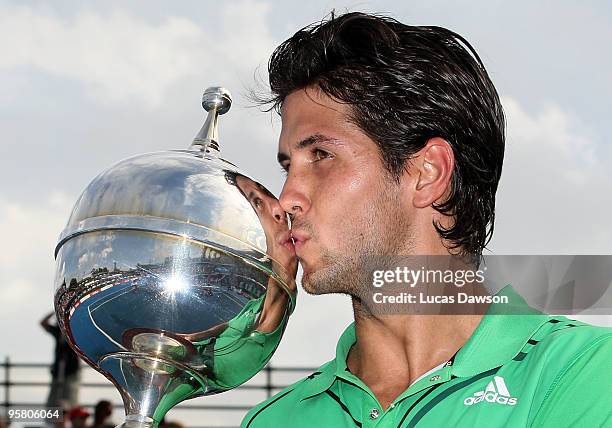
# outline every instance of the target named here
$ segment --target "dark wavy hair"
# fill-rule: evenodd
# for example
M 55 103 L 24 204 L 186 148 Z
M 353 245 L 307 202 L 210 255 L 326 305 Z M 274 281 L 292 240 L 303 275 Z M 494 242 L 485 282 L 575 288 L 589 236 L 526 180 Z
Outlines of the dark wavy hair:
M 454 218 L 453 225 L 446 229 L 434 221 L 434 227 L 456 253 L 478 261 L 493 232 L 495 208 L 495 195 L 502 168 L 505 142 L 505 120 L 498 94 L 474 48 L 460 35 L 447 29 L 433 26 L 408 26 L 388 17 L 354 12 L 336 17 L 333 12 L 326 20 L 307 26 L 277 47 L 270 59 L 268 68 L 271 96 L 259 99 L 280 113 L 285 96 L 296 90 L 315 85 L 326 94 L 350 106 L 350 120 L 378 144 L 385 168 L 393 179 L 398 181 L 409 160 L 434 136 L 447 140 L 454 152 L 455 162 L 449 197 L 443 202 L 433 206 L 438 212 Z

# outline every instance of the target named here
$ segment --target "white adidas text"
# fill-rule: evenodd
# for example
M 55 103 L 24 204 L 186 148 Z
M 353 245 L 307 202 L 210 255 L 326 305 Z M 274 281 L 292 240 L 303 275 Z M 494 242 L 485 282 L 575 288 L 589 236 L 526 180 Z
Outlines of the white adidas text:
M 487 402 L 512 406 L 516 405 L 518 401 L 518 397 L 511 397 L 504 380 L 502 376 L 494 376 L 494 379 L 488 383 L 484 391 L 478 391 L 474 393 L 472 397 L 465 398 L 464 405 L 471 406 L 481 402 Z

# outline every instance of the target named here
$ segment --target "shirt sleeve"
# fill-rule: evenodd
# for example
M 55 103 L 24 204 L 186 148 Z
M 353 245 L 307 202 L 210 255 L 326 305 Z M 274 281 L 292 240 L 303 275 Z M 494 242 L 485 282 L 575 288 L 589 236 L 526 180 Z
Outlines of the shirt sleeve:
M 597 339 L 571 362 L 557 377 L 551 386 L 539 410 L 530 426 L 539 428 L 586 427 L 612 427 L 612 335 L 607 335 Z

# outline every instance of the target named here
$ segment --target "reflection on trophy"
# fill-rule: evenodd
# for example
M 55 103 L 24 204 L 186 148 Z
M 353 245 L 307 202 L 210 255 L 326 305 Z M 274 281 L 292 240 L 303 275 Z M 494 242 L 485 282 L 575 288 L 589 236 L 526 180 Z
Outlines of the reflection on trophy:
M 231 97 L 224 88 L 208 88 L 204 94 L 202 104 L 207 111 L 206 122 L 188 149 L 145 154 L 122 161 L 96 177 L 79 197 L 56 248 L 55 308 L 60 325 L 71 345 L 85 361 L 109 379 L 119 390 L 125 405 L 126 419 L 122 427 L 156 427 L 169 409 L 185 399 L 223 392 L 242 384 L 261 370 L 276 349 L 295 304 L 297 264 L 286 216 L 275 197 L 261 185 L 242 174 L 233 164 L 219 157 L 218 116 L 230 110 Z

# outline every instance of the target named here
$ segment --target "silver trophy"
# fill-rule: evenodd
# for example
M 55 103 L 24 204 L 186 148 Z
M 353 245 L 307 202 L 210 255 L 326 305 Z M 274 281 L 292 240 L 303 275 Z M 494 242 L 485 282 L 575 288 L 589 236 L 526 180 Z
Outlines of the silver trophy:
M 59 324 L 71 345 L 86 362 L 110 380 L 121 393 L 127 417 L 120 427 L 156 427 L 168 410 L 183 400 L 227 391 L 247 381 L 264 367 L 277 347 L 295 303 L 295 275 L 297 266 L 286 215 L 273 195 L 261 185 L 244 175 L 233 164 L 219 157 L 218 117 L 229 110 L 232 98 L 226 89 L 216 87 L 205 90 L 202 105 L 208 111 L 205 123 L 188 149 L 150 153 L 123 160 L 99 175 L 89 184 L 76 203 L 55 250 L 57 264 L 54 301 Z

